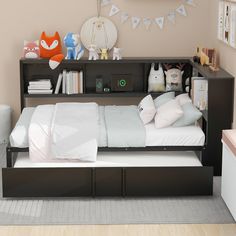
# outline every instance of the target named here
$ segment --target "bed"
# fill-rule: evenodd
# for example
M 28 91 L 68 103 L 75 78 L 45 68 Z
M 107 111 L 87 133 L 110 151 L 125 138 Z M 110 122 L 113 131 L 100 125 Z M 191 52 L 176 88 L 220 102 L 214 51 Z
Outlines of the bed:
M 98 110 L 99 117 L 98 124 L 98 152 L 96 161 L 91 162 L 74 160 L 56 160 L 52 158 L 40 158 L 36 160 L 29 157 L 30 136 L 29 131 L 33 114 L 35 114 L 35 108 L 25 108 L 22 113 L 10 137 L 10 145 L 7 149 L 7 168 L 3 168 L 3 197 L 82 197 L 87 196 L 99 197 L 116 196 L 131 197 L 135 196 L 140 197 L 160 196 L 201 195 L 211 195 L 213 186 L 213 167 L 203 166 L 201 160 L 201 154 L 205 146 L 205 134 L 198 124 L 179 128 L 171 127 L 163 129 L 156 129 L 153 122 L 142 127 L 145 134 L 140 147 L 140 142 L 133 142 L 133 136 L 128 137 L 131 143 L 121 141 L 118 147 L 116 146 L 117 138 L 110 142 L 108 136 L 114 136 L 113 133 L 109 133 L 103 114 L 106 107 L 99 105 Z M 41 112 L 40 114 L 44 114 L 44 121 L 50 120 L 50 117 Z M 124 126 L 123 134 L 127 134 Z M 39 153 L 36 152 L 37 158 Z M 134 110 L 138 108 L 133 107 Z

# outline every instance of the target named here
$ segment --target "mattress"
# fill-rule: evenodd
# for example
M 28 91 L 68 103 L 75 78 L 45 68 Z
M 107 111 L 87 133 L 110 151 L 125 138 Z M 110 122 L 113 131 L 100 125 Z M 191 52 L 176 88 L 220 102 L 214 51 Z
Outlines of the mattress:
M 15 163 L 14 168 L 59 168 L 82 167 L 82 168 L 89 167 L 95 168 L 96 167 L 187 167 L 194 166 L 198 167 L 202 165 L 200 161 L 194 152 L 190 151 L 186 152 L 111 152 L 101 152 L 98 154 L 97 161 L 92 163 L 86 162 L 69 162 L 47 162 L 35 163 L 30 160 L 28 153 L 19 153 L 17 159 Z
M 205 142 L 205 137 L 204 133 L 200 127 L 194 125 L 190 126 L 182 127 L 169 127 L 162 129 L 156 129 L 155 126 L 154 122 L 151 123 L 145 126 L 146 130 L 146 146 L 203 146 Z
M 170 127 L 162 129 L 156 129 L 154 123 L 154 122 L 145 126 L 146 132 L 146 147 L 159 146 L 203 146 L 205 141 L 205 136 L 201 128 L 195 125 L 183 127 Z M 28 131 L 29 125 L 34 109 L 35 108 L 25 108 L 18 121 L 10 137 L 11 146 L 21 148 L 28 147 Z M 102 115 L 99 124 L 100 135 L 99 140 L 99 147 L 105 147 L 107 143 L 106 138 L 106 130 L 104 118 Z M 100 107 L 100 116 L 102 112 L 103 107 Z

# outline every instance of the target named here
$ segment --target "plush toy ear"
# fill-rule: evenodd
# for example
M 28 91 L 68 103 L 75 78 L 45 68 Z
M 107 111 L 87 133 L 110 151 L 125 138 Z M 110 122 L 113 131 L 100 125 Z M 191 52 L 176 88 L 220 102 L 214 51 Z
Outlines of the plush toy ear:
M 26 46 L 29 42 L 25 40 L 24 41 L 24 46 Z
M 60 36 L 58 32 L 55 32 L 54 38 L 55 37 L 56 38 L 60 38 Z
M 46 34 L 44 30 L 41 35 L 42 38 L 45 38 L 46 36 Z

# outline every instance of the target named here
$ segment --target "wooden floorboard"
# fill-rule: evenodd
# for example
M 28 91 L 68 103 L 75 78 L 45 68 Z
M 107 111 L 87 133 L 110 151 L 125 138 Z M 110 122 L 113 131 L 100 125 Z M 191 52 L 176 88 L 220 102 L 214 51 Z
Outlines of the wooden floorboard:
M 86 236 L 146 236 L 186 236 L 236 236 L 236 225 L 232 224 L 226 225 L 227 224 L 223 225 L 119 225 L 115 226 L 111 225 L 95 226 L 96 225 L 88 226 L 21 226 L 4 226 L 0 227 L 0 235 L 3 236 L 79 236 L 77 235 Z

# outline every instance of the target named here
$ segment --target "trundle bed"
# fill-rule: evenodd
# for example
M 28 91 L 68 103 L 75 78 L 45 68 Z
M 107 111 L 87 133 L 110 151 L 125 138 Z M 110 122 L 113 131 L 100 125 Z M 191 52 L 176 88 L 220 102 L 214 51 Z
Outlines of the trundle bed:
M 211 195 L 213 187 L 213 174 L 215 165 L 213 156 L 208 156 L 214 148 L 218 149 L 216 139 L 210 140 L 214 123 L 210 124 L 208 119 L 212 118 L 209 112 L 218 112 L 225 104 L 220 103 L 218 107 L 213 111 L 210 103 L 212 93 L 208 94 L 208 112 L 203 112 L 201 127 L 193 126 L 156 130 L 153 123 L 145 126 L 146 138 L 144 147 L 109 147 L 105 145 L 99 145 L 97 161 L 92 163 L 86 162 L 41 162 L 35 163 L 30 160 L 28 155 L 29 149 L 27 131 L 34 108 L 27 108 L 25 100 L 31 98 L 40 98 L 61 97 L 59 95 L 45 96 L 27 95 L 27 82 L 36 74 L 52 74 L 52 80 L 58 76 L 59 70 L 52 72 L 47 68 L 47 60 L 21 60 L 21 104 L 23 112 L 11 136 L 11 145 L 6 149 L 7 166 L 2 169 L 3 185 L 3 197 L 77 197 L 91 196 L 95 197 L 118 196 L 129 197 L 138 196 L 142 197 L 161 196 L 202 195 Z M 61 95 L 65 99 L 69 97 L 90 97 L 94 99 L 98 97 L 141 97 L 147 93 L 147 76 L 152 62 L 160 63 L 186 63 L 184 79 L 192 76 L 193 68 L 197 69 L 199 74 L 207 79 L 213 78 L 213 74 L 205 68 L 197 65 L 187 58 L 168 59 L 152 58 L 148 59 L 128 59 L 116 62 L 111 61 L 101 62 L 79 61 L 63 62 L 60 69 L 83 69 L 85 76 L 85 94 L 74 96 Z M 134 92 L 126 93 L 97 94 L 91 91 L 91 85 L 95 75 L 102 73 L 104 66 L 108 69 L 104 72 L 104 78 L 108 74 L 115 73 L 122 68 L 124 74 L 134 74 L 137 78 L 137 84 Z M 233 77 L 223 71 L 214 74 L 216 90 L 220 89 L 227 95 L 223 98 L 230 103 L 224 107 L 226 121 L 220 124 L 221 118 L 215 118 L 218 127 L 214 127 L 218 138 L 221 129 L 229 128 L 232 122 L 233 96 Z M 208 87 L 210 92 L 212 88 L 210 80 Z M 161 94 L 151 94 L 156 97 Z

